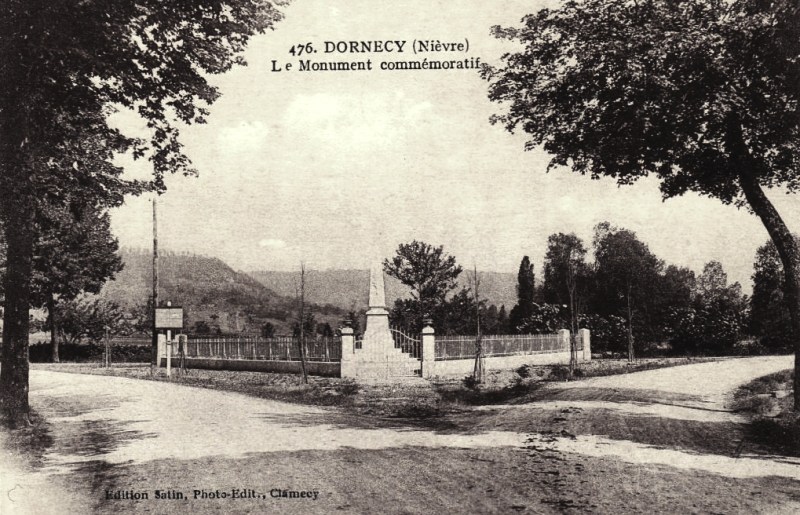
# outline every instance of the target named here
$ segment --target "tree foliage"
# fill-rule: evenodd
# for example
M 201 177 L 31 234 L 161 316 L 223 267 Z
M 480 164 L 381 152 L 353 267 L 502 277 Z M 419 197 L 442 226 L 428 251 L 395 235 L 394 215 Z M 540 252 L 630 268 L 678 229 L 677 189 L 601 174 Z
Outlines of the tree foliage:
M 727 275 L 719 262 L 711 261 L 705 265 L 702 273 L 697 279 L 697 287 L 690 305 L 685 307 L 673 304 L 668 315 L 666 332 L 675 352 L 689 354 L 705 354 L 716 355 L 732 353 L 742 334 L 747 330 L 748 300 L 742 293 L 739 283 L 728 284 Z
M 179 0 L 57 1 L 4 2 L 0 10 L 0 213 L 8 247 L 8 266 L 4 281 L 6 293 L 3 334 L 3 364 L 0 376 L 4 416 L 13 426 L 28 419 L 27 383 L 28 307 L 30 303 L 36 203 L 40 200 L 54 206 L 64 206 L 69 198 L 83 198 L 91 205 L 107 207 L 121 204 L 124 195 L 149 189 L 164 190 L 164 174 L 175 172 L 194 173 L 178 137 L 181 124 L 204 123 L 208 107 L 220 94 L 207 80 L 208 75 L 225 72 L 235 64 L 244 64 L 241 54 L 250 37 L 271 27 L 281 17 L 273 2 L 262 0 L 203 0 L 188 2 Z M 119 152 L 131 152 L 134 157 L 147 157 L 153 165 L 153 180 L 145 183 L 127 180 L 113 159 Z M 144 139 L 123 132 L 109 122 L 109 116 L 117 109 L 135 112 L 145 122 L 149 135 Z
M 521 325 L 523 321 L 531 317 L 535 308 L 535 281 L 534 266 L 530 261 L 529 256 L 524 256 L 520 264 L 518 273 L 517 290 L 517 303 L 511 310 L 509 317 L 510 324 L 512 329 Z
M 411 288 L 413 305 L 417 312 L 415 316 L 415 326 L 421 326 L 422 317 L 432 314 L 436 307 L 444 304 L 447 294 L 456 288 L 456 280 L 462 271 L 462 267 L 456 264 L 455 258 L 444 253 L 443 246 L 435 247 L 429 244 L 415 240 L 410 243 L 399 245 L 393 258 L 384 260 L 384 270 L 386 274 L 397 279 L 403 284 Z M 407 308 L 411 308 L 412 304 L 405 303 Z
M 112 279 L 124 266 L 118 254 L 118 243 L 111 233 L 109 216 L 107 212 L 79 206 L 66 209 L 49 206 L 45 209 L 40 209 L 36 221 L 37 237 L 34 249 L 32 285 L 33 289 L 32 306 L 45 306 L 52 295 L 71 300 L 81 293 L 99 293 L 106 281 Z
M 574 234 L 556 233 L 548 237 L 547 249 L 544 261 L 544 278 L 542 290 L 545 302 L 565 305 L 569 303 L 569 278 L 571 271 L 577 281 L 577 290 L 585 291 L 589 273 L 585 259 L 587 252 L 582 240 Z
M 644 318 L 644 324 L 639 324 L 644 328 L 652 327 L 647 319 L 648 309 L 652 299 L 651 286 L 657 284 L 663 264 L 633 232 L 625 229 L 619 229 L 606 222 L 596 225 L 594 242 L 595 250 L 595 279 L 597 284 L 596 297 L 596 305 L 602 309 L 601 314 L 620 315 L 626 319 L 628 327 L 628 357 L 632 360 L 635 356 L 635 340 L 634 319 Z
M 762 189 L 781 185 L 793 193 L 800 188 L 800 47 L 798 40 L 800 13 L 794 0 L 653 0 L 640 2 L 628 0 L 572 0 L 554 9 L 543 9 L 524 18 L 522 28 L 495 28 L 496 36 L 519 41 L 523 50 L 505 55 L 501 66 L 484 68 L 483 75 L 490 83 L 490 98 L 507 106 L 506 112 L 492 119 L 511 131 L 520 129 L 530 136 L 525 149 L 541 147 L 552 156 L 550 167 L 565 166 L 594 178 L 611 177 L 623 186 L 649 174 L 658 177 L 663 197 L 674 197 L 692 191 L 730 203 L 747 206 L 760 218 L 777 249 L 785 270 L 786 292 L 796 353 L 795 369 L 800 369 L 800 256 L 796 240 Z M 800 409 L 800 372 L 795 375 L 795 407 Z
M 691 190 L 730 202 L 743 196 L 737 178 L 739 164 L 734 162 L 729 144 L 734 130 L 741 131 L 758 166 L 759 182 L 769 186 L 780 182 L 795 190 L 800 186 L 798 140 L 800 133 L 797 106 L 800 94 L 787 72 L 799 64 L 779 50 L 783 42 L 774 33 L 785 29 L 790 19 L 789 2 L 770 10 L 759 0 L 656 0 L 638 3 L 628 0 L 583 0 L 566 2 L 560 9 L 544 9 L 523 19 L 523 28 L 495 29 L 497 36 L 518 40 L 526 47 L 522 52 L 505 55 L 505 67 L 487 70 L 484 75 L 492 81 L 490 98 L 508 103 L 510 111 L 493 119 L 511 130 L 520 128 L 530 135 L 528 149 L 541 145 L 553 156 L 550 166 L 570 166 L 573 170 L 596 177 L 609 176 L 626 185 L 650 173 L 659 176 L 664 196 L 676 196 Z M 739 128 L 730 126 L 734 117 Z
M 784 288 L 785 280 L 782 264 L 776 248 L 773 242 L 769 241 L 757 249 L 754 265 L 753 282 L 753 290 L 751 300 L 751 314 L 750 329 L 753 334 L 758 337 L 761 344 L 768 350 L 786 350 L 791 348 L 791 325 L 789 311 L 786 301 Z
M 107 330 L 110 335 L 122 334 L 129 330 L 122 308 L 117 304 L 93 295 L 82 295 L 75 298 L 59 302 L 58 307 L 60 318 L 59 333 L 64 343 L 73 344 L 87 341 L 96 343 L 103 339 Z

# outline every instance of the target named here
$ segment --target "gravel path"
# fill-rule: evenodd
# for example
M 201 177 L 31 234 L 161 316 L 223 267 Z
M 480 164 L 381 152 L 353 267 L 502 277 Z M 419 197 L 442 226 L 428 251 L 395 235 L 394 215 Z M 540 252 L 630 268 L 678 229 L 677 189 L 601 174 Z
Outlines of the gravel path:
M 797 496 L 800 464 L 791 460 L 733 456 L 708 442 L 735 438 L 741 419 L 725 409 L 726 399 L 738 384 L 792 366 L 791 357 L 767 357 L 698 364 L 554 385 L 551 398 L 525 405 L 493 406 L 474 410 L 472 420 L 448 432 L 386 426 L 380 422 L 350 421 L 335 411 L 165 383 L 113 377 L 32 371 L 31 404 L 50 422 L 51 431 L 33 470 L 21 465 L 23 455 L 0 460 L 0 513 L 202 513 L 372 513 L 378 508 L 387 513 L 446 512 L 486 512 L 579 513 L 660 512 L 791 513 L 800 510 Z M 168 505 L 152 501 L 106 501 L 107 493 L 135 489 L 151 492 L 168 487 L 189 495 L 195 489 L 255 488 L 265 497 L 256 505 L 213 499 Z M 284 503 L 269 498 L 270 486 L 306 487 L 319 493 L 319 501 Z M 744 489 L 752 493 L 744 499 L 735 496 Z M 613 397 L 623 391 L 625 400 Z M 674 497 L 675 488 L 685 493 Z
M 559 389 L 576 388 L 580 389 L 597 388 L 643 390 L 692 397 L 689 402 L 699 407 L 714 409 L 725 410 L 733 393 L 737 387 L 756 378 L 793 367 L 793 356 L 766 356 L 768 357 L 741 358 L 683 366 L 665 368 L 629 374 L 591 378 L 576 382 L 558 384 Z

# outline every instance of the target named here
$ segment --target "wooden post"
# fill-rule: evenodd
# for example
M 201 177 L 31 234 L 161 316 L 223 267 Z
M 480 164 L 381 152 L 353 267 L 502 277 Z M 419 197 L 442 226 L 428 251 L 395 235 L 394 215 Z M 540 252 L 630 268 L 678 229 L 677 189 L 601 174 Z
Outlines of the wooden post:
M 167 377 L 171 377 L 171 366 L 172 344 L 172 331 L 168 328 L 166 332 L 167 339 L 166 344 L 166 367 Z
M 106 368 L 110 368 L 110 347 L 109 326 L 104 327 L 105 333 L 105 355 L 104 359 Z
M 152 345 L 152 351 L 151 374 L 155 373 L 155 368 L 160 367 L 158 352 L 158 332 L 155 326 L 155 311 L 158 306 L 158 249 L 157 226 L 157 196 L 153 196 L 153 235 L 152 288 L 153 291 L 152 296 L 153 300 L 152 305 L 153 312 Z
M 186 368 L 186 356 L 188 348 L 188 336 L 184 334 L 178 335 L 179 349 L 179 366 L 182 374 L 184 373 Z

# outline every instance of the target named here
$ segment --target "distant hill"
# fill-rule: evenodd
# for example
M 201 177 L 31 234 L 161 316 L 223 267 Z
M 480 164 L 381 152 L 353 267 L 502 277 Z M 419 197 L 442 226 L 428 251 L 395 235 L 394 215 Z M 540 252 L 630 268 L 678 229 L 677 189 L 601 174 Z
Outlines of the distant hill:
M 322 305 L 331 305 L 346 310 L 366 310 L 368 300 L 369 271 L 365 270 L 336 270 L 318 271 L 312 270 L 306 272 L 306 296 L 312 302 Z M 517 279 L 516 274 L 491 272 L 479 272 L 481 297 L 488 299 L 489 304 L 504 305 L 508 311 L 516 304 L 516 289 Z M 248 274 L 267 288 L 280 295 L 293 296 L 300 275 L 296 272 L 259 271 Z M 386 277 L 386 300 L 390 307 L 396 298 L 405 298 L 409 296 L 409 289 L 391 277 Z M 459 279 L 459 287 L 468 285 L 466 270 Z
M 288 333 L 296 317 L 297 308 L 294 293 L 284 295 L 266 287 L 258 281 L 244 273 L 235 271 L 218 258 L 184 253 L 162 252 L 159 257 L 159 300 L 185 307 L 190 327 L 201 320 L 225 333 L 244 332 L 256 333 L 264 323 L 269 322 L 276 326 L 278 333 Z M 107 283 L 103 291 L 103 296 L 131 309 L 145 305 L 152 292 L 152 255 L 150 251 L 123 249 L 120 253 L 125 266 L 114 281 Z M 332 322 L 333 327 L 344 315 L 343 310 L 333 307 L 315 306 L 313 310 L 318 322 Z

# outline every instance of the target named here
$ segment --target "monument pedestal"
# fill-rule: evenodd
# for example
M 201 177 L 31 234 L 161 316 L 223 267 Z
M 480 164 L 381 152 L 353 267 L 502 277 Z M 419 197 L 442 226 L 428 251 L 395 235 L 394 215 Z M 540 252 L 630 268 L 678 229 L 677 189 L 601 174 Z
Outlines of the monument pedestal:
M 366 327 L 363 335 L 361 349 L 356 349 L 349 361 L 342 363 L 342 377 L 350 377 L 374 379 L 387 379 L 391 377 L 414 375 L 420 364 L 418 359 L 412 358 L 395 347 L 389 324 L 389 314 L 385 306 L 385 297 L 383 273 L 381 267 L 377 265 L 372 267 L 370 274 L 370 285 L 369 308 L 366 314 Z

